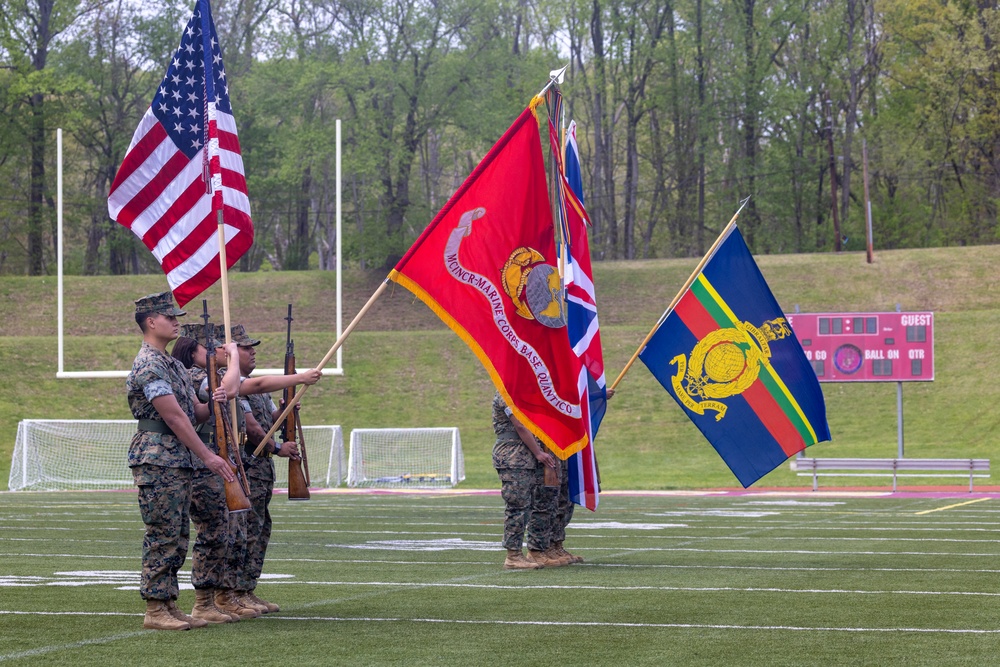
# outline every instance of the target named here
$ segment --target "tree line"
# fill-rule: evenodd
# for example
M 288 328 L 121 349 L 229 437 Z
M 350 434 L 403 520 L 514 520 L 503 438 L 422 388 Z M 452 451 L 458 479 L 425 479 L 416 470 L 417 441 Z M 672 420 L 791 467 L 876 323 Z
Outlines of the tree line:
M 333 268 L 335 261 L 335 120 L 343 121 L 344 261 L 364 267 L 391 267 L 556 68 L 570 64 L 562 87 L 569 116 L 577 122 L 595 260 L 702 255 L 743 197 L 752 196 L 740 225 L 756 253 L 840 251 L 864 249 L 867 203 L 870 199 L 876 249 L 996 243 L 1000 177 L 1000 11 L 992 0 L 495 0 L 218 0 L 213 6 L 243 152 L 257 241 L 240 262 L 240 270 Z M 55 130 L 64 129 L 65 270 L 80 274 L 130 274 L 159 270 L 148 250 L 107 217 L 106 195 L 134 130 L 159 84 L 194 3 L 169 0 L 153 5 L 136 0 L 0 0 L 0 273 L 42 275 L 56 271 Z

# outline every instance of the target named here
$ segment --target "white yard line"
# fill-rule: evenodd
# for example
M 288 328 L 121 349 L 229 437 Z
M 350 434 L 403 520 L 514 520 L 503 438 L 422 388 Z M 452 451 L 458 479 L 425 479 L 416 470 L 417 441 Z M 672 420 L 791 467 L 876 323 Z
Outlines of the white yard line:
M 1000 629 L 888 627 L 884 628 L 870 627 L 785 626 L 718 624 L 674 623 L 585 622 L 559 621 L 435 619 L 430 618 L 322 617 L 304 617 L 274 616 L 267 619 L 277 621 L 303 621 L 354 622 L 419 623 L 469 625 L 494 625 L 626 628 L 720 630 L 755 631 L 826 632 L 874 633 L 896 633 L 900 632 L 962 634 L 984 634 L 989 635 L 1000 634 Z
M 1000 569 L 982 568 L 931 568 L 909 567 L 828 567 L 794 566 L 727 565 L 648 563 L 591 562 L 573 567 L 591 569 L 612 568 L 637 570 L 656 569 L 679 570 L 719 570 L 785 572 L 827 572 L 864 573 L 875 572 L 898 573 L 938 573 L 943 572 L 977 574 L 1000 574 Z M 459 565 L 485 566 L 496 569 L 499 574 L 502 560 L 499 556 L 490 560 L 430 560 L 360 559 L 328 558 L 268 558 L 268 563 L 315 563 L 357 565 L 385 564 L 407 566 L 438 567 L 450 568 Z M 42 558 L 139 560 L 136 556 L 120 556 L 40 553 L 0 553 L 0 558 L 15 558 L 19 557 Z M 574 551 L 594 551 L 599 549 L 574 549 Z M 629 555 L 640 549 L 614 555 Z M 179 572 L 190 575 L 190 571 L 186 569 Z M 137 569 L 134 575 L 140 576 Z
M 155 632 L 150 630 L 143 630 L 100 637 L 68 643 L 43 646 L 23 651 L 0 654 L 0 662 L 36 657 L 57 651 L 72 650 L 89 646 L 105 644 L 136 637 L 146 633 Z M 91 612 L 64 612 L 48 614 L 44 612 L 12 612 L 0 611 L 0 614 L 11 614 L 16 613 L 20 614 L 71 615 L 77 614 L 84 615 L 105 615 L 134 616 L 134 614 L 95 614 Z
M 1000 597 L 1000 592 L 972 591 L 875 590 L 853 589 L 830 589 L 812 588 L 808 589 L 765 587 L 741 587 L 657 586 L 635 585 L 617 586 L 609 585 L 565 584 L 526 584 L 523 579 L 514 584 L 490 584 L 447 582 L 394 582 L 372 581 L 325 581 L 281 580 L 268 582 L 269 586 L 294 585 L 327 586 L 344 586 L 385 587 L 402 589 L 429 588 L 455 588 L 524 591 L 533 590 L 547 590 L 600 591 L 619 592 L 642 591 L 724 593 L 732 592 L 745 593 L 757 593 L 855 595 L 890 595 Z

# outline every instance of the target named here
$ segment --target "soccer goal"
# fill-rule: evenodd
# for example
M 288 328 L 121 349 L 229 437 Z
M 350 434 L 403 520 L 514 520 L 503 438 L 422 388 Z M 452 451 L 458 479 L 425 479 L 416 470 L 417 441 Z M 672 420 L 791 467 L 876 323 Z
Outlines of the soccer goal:
M 349 487 L 418 488 L 434 488 L 454 486 L 465 479 L 464 461 L 458 428 L 401 428 L 397 429 L 355 429 L 351 431 L 347 482 Z
M 136 420 L 21 420 L 18 427 L 8 486 L 11 491 L 98 490 L 130 489 L 135 485 L 127 463 L 127 452 L 137 428 Z M 337 425 L 303 426 L 312 486 L 319 488 L 339 486 L 343 479 L 344 459 L 342 429 Z M 287 463 L 279 457 L 276 462 L 276 488 L 287 488 Z

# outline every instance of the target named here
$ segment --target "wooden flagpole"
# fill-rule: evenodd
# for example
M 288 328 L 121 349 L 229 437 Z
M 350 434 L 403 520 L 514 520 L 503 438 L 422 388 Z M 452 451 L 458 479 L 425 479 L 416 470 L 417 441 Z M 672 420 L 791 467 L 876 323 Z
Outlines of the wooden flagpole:
M 566 236 L 566 227 L 563 223 L 561 208 L 561 179 L 562 175 L 559 169 L 559 162 L 554 149 L 549 141 L 550 164 L 549 169 L 549 185 L 550 207 L 554 224 L 553 234 L 557 227 L 559 231 L 558 238 L 559 253 L 558 270 L 562 287 L 563 300 L 565 304 L 566 256 L 568 246 Z M 562 70 L 550 72 L 550 87 L 556 92 L 549 107 L 550 115 L 555 114 L 555 124 L 557 128 L 561 124 L 562 108 L 562 103 L 559 99 L 561 92 L 558 87 L 561 80 L 556 80 L 556 76 L 561 76 Z
M 558 240 L 559 248 L 557 269 L 560 281 L 560 297 L 562 301 L 563 317 L 567 317 L 566 294 L 566 254 L 567 250 L 566 227 L 562 221 L 560 200 L 561 196 L 561 174 L 555 148 L 549 143 L 549 193 L 554 235 L 557 226 L 559 230 Z M 548 105 L 547 122 L 551 114 L 555 114 L 555 124 L 558 128 L 562 111 L 561 92 L 558 87 L 563 81 L 566 66 L 560 70 L 550 71 L 550 79 L 543 92 L 551 88 L 554 94 L 550 96 L 552 103 Z M 544 485 L 551 488 L 560 486 L 560 469 L 544 466 Z M 549 136 L 548 127 L 546 127 L 545 137 Z
M 229 305 L 229 294 L 228 277 L 224 222 L 223 217 L 223 212 L 221 209 L 217 212 L 218 228 L 219 256 L 220 260 L 220 281 L 222 290 L 223 306 L 223 317 L 225 329 L 225 344 L 231 342 L 231 317 Z
M 735 223 L 740 213 L 751 197 L 748 197 L 741 202 L 737 211 L 729 222 L 724 228 L 709 250 L 699 263 L 667 308 L 642 342 L 608 390 L 613 392 L 657 330 L 669 315 L 700 273 L 717 248 L 725 238 Z
M 386 278 L 339 337 L 315 369 L 322 370 L 364 316 L 386 289 L 390 280 Z M 266 444 L 278 429 L 294 406 L 298 404 L 309 385 L 302 385 L 284 408 L 282 412 L 265 435 L 254 452 L 254 456 L 261 456 Z
M 229 296 L 228 275 L 223 212 L 220 208 L 217 212 L 217 232 L 219 247 L 220 269 L 220 282 L 222 290 L 223 316 L 225 343 L 231 342 L 231 317 L 229 303 Z M 232 433 L 239 433 L 236 397 L 232 397 L 229 402 Z M 229 359 L 228 364 L 239 363 L 239 359 Z
M 226 344 L 231 343 L 231 316 L 230 312 L 227 259 L 221 170 L 214 173 L 212 164 L 213 154 L 218 157 L 219 147 L 217 137 L 212 141 L 210 101 L 215 95 L 214 87 L 215 71 L 210 40 L 213 29 L 210 4 L 206 1 L 203 8 L 199 0 L 198 7 L 201 11 L 200 19 L 202 32 L 203 60 L 203 76 L 202 80 L 204 124 L 203 145 L 203 174 L 207 194 L 213 207 L 218 203 L 217 216 L 217 237 L 219 250 L 220 280 L 222 291 L 224 338 Z M 229 402 L 232 432 L 239 433 L 238 424 L 237 402 L 235 395 Z M 238 359 L 228 359 L 228 364 L 239 363 Z

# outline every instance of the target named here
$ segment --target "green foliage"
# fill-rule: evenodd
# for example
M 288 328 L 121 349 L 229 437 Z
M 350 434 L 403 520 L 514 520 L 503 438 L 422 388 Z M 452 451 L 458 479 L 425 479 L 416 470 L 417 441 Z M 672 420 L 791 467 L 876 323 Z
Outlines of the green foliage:
M 1000 401 L 1000 389 L 979 382 L 975 401 L 969 398 L 970 372 L 991 368 L 999 360 L 987 333 L 1000 325 L 1000 300 L 994 277 L 1000 246 L 979 247 L 878 252 L 874 264 L 866 264 L 864 253 L 777 255 L 758 258 L 763 272 L 785 312 L 872 311 L 929 310 L 936 313 L 936 379 L 929 383 L 907 383 L 904 388 L 905 444 L 907 456 L 990 457 L 998 426 L 984 407 Z M 496 485 L 490 459 L 493 436 L 488 417 L 493 388 L 485 371 L 464 344 L 405 289 L 393 286 L 374 305 L 343 346 L 344 376 L 327 377 L 310 390 L 301 413 L 306 424 L 340 424 L 344 428 L 458 426 L 462 436 L 469 489 Z M 54 278 L 0 278 L 0 364 L 9 380 L 0 387 L 0 481 L 7 478 L 18 420 L 30 418 L 128 419 L 122 379 L 57 380 L 56 305 Z M 639 362 L 621 382 L 600 431 L 597 446 L 603 481 L 608 489 L 684 489 L 732 486 L 736 481 L 696 428 Z M 296 353 L 301 367 L 319 362 L 336 339 L 334 274 L 325 271 L 273 272 L 231 274 L 231 317 L 263 341 L 257 352 L 259 367 L 281 367 L 288 301 L 294 302 Z M 131 303 L 140 296 L 165 289 L 162 275 L 128 277 L 70 277 L 66 279 L 65 371 L 128 369 L 140 342 Z M 598 263 L 595 276 L 608 381 L 612 382 L 697 263 L 696 259 Z M 833 441 L 813 446 L 818 456 L 890 456 L 896 452 L 895 385 L 891 383 L 823 384 Z M 349 269 L 344 272 L 345 325 L 373 293 L 386 274 Z M 799 486 L 807 484 L 783 465 L 761 481 L 760 486 Z M 213 314 L 220 311 L 221 288 L 217 284 L 204 295 Z
M 830 251 L 836 247 L 832 206 L 837 199 L 839 224 L 849 250 L 861 247 L 866 221 L 860 142 L 867 143 L 872 211 L 886 248 L 996 243 L 1000 168 L 995 138 L 1000 130 L 1000 14 L 989 4 L 949 0 L 844 0 L 615 3 L 604 0 L 569 3 L 352 1 L 333 5 L 310 0 L 267 4 L 218 2 L 215 9 L 242 146 L 258 240 L 240 268 L 306 269 L 312 256 L 322 270 L 334 266 L 334 121 L 343 120 L 344 239 L 349 262 L 380 267 L 405 250 L 557 66 L 571 63 L 564 86 L 567 114 L 578 121 L 596 258 L 699 256 L 740 198 L 753 195 L 743 221 L 751 247 L 762 253 Z M 66 269 L 73 273 L 124 273 L 156 270 L 141 244 L 108 220 L 102 200 L 191 6 L 186 1 L 147 6 L 56 0 L 6 2 L 0 26 L 0 248 L 0 273 L 18 274 L 38 267 L 54 272 L 54 127 L 65 129 Z M 31 205 L 29 141 L 41 157 L 40 136 L 46 143 L 42 202 Z M 48 33 L 31 37 L 32 16 L 46 6 L 53 11 Z M 831 184 L 831 133 L 836 192 Z

